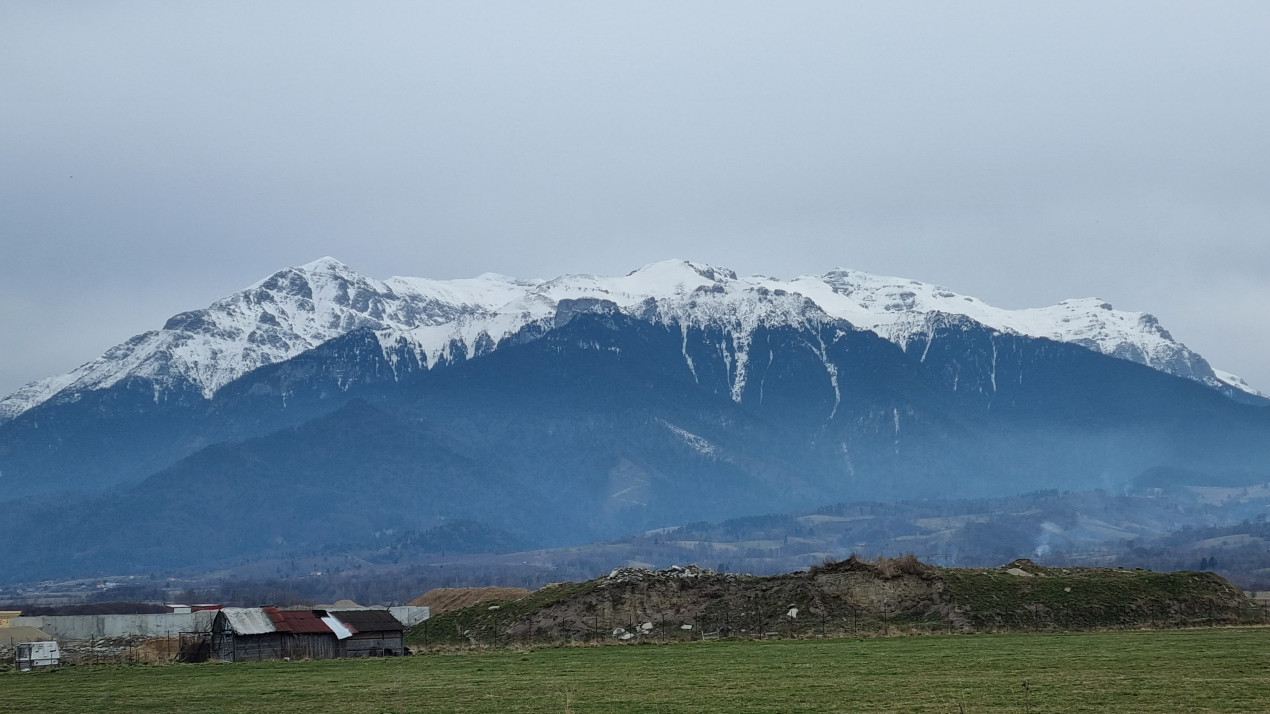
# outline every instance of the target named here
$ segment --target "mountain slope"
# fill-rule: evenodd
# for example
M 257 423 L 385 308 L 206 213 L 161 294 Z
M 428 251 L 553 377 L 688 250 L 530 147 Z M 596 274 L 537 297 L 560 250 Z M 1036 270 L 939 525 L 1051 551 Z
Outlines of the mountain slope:
M 211 445 L 130 489 L 64 505 L 53 501 L 37 508 L 10 502 L 22 515 L 8 514 L 7 533 L 16 534 L 24 522 L 58 524 L 40 542 L 21 549 L 9 563 L 14 579 L 25 575 L 74 572 L 76 568 L 131 570 L 181 567 L 187 564 L 296 548 L 317 548 L 353 533 L 362 536 L 439 525 L 447 520 L 498 512 L 506 515 L 502 525 L 523 530 L 524 520 L 515 518 L 516 505 L 526 500 L 513 484 L 480 462 L 455 452 L 445 438 L 428 424 L 390 414 L 355 399 L 334 412 L 303 425 L 239 443 Z
M 946 318 L 923 344 L 898 345 L 808 307 L 799 326 L 756 319 L 743 346 L 728 328 L 727 297 L 706 290 L 693 299 L 722 301 L 699 309 L 723 315 L 718 322 L 683 324 L 652 309 L 640 318 L 598 299 L 565 301 L 557 325 L 528 325 L 497 349 L 434 370 L 384 353 L 376 331 L 356 330 L 287 361 L 261 368 L 217 392 L 211 412 L 229 421 L 271 423 L 289 414 L 318 415 L 301 424 L 242 441 L 208 446 L 124 491 L 91 499 L 78 509 L 53 509 L 33 515 L 15 501 L 0 509 L 0 535 L 15 538 L 39 522 L 58 536 L 24 546 L 10 561 L 30 574 L 48 568 L 152 568 L 205 560 L 278 556 L 294 549 L 370 540 L 385 531 L 424 530 L 455 519 L 483 522 L 546 545 L 565 545 L 683 523 L 855 500 L 997 495 L 1043 488 L 1122 488 L 1153 468 L 1251 471 L 1248 483 L 1270 479 L 1270 410 L 1235 403 L 1205 386 L 1069 344 L 998 332 L 965 318 Z M 789 296 L 770 294 L 768 316 L 785 315 Z M 746 379 L 738 386 L 739 348 L 746 350 Z

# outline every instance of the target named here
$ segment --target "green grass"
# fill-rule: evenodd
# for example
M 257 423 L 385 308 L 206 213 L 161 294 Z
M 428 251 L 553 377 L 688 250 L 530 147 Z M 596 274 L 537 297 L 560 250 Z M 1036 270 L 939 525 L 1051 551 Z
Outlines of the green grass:
M 1005 628 L 1012 629 L 1071 629 L 1132 626 L 1149 623 L 1161 626 L 1191 624 L 1248 624 L 1264 622 L 1264 613 L 1222 578 L 1210 572 L 1181 571 L 1166 573 L 1141 570 L 1067 569 L 1029 566 L 1035 577 L 1020 577 L 995 569 L 939 569 L 962 614 L 977 629 Z
M 1062 712 L 1103 711 L 1138 712 L 1262 712 L 1270 708 L 1270 628 L 1252 627 L 1154 631 L 1126 631 L 1041 634 L 948 635 L 836 640 L 725 641 L 668 645 L 585 647 L 459 654 L 434 654 L 396 659 L 113 667 L 78 667 L 37 673 L 0 672 L 0 710 L 32 712 L 236 711 L 293 712 L 611 712 Z
M 555 602 L 593 591 L 600 585 L 598 580 L 580 582 L 569 582 L 538 589 L 520 599 L 485 601 L 468 607 L 442 612 L 409 629 L 405 636 L 406 645 L 413 647 L 424 647 L 434 645 L 462 645 L 473 639 L 478 642 L 493 644 L 493 633 L 500 631 L 497 625 L 501 624 L 505 628 L 508 622 L 513 622 Z M 538 638 L 548 643 L 553 639 L 547 634 L 543 634 Z M 499 644 L 506 644 L 506 634 L 500 634 Z

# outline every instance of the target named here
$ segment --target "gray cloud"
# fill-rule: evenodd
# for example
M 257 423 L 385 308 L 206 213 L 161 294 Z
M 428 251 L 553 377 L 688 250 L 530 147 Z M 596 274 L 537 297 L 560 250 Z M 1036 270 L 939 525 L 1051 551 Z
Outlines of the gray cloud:
M 957 3 L 381 3 L 368 8 L 332 3 L 10 3 L 0 27 L 0 270 L 0 392 L 74 366 L 178 311 L 198 307 L 282 267 L 330 253 L 370 275 L 466 276 L 490 270 L 528 277 L 574 272 L 619 273 L 662 258 L 683 257 L 785 276 L 843 266 L 937 282 L 1003 306 L 1020 308 L 1088 294 L 1157 314 L 1179 340 L 1268 390 L 1270 184 L 1270 66 L 1263 60 L 1270 10 L 1264 3 Z

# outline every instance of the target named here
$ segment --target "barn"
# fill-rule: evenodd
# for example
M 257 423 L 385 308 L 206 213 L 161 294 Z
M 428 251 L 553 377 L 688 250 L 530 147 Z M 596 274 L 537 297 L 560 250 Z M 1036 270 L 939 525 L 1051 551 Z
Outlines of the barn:
M 210 658 L 225 661 L 245 661 L 269 659 L 280 659 L 388 656 L 404 654 L 403 633 L 404 627 L 388 610 L 376 609 L 335 610 L 281 610 L 275 607 L 255 608 L 222 608 L 213 621 L 210 636 Z
M 219 611 L 212 624 L 210 658 L 226 661 L 241 661 L 295 658 L 332 658 L 338 656 L 338 639 L 336 633 L 312 610 L 283 611 L 275 607 L 256 608 L 224 608 Z

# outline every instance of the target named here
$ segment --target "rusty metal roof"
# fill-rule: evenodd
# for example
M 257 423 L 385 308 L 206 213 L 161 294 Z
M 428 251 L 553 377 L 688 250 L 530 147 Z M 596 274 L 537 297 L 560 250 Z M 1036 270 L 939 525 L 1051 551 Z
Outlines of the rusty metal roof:
M 332 633 L 331 629 L 321 620 L 318 614 L 311 610 L 281 610 L 273 605 L 260 608 L 270 620 L 277 632 L 294 633 Z
M 332 630 L 319 618 L 318 614 L 311 610 L 301 610 L 297 611 L 279 611 L 286 629 L 279 625 L 279 630 L 294 633 L 322 633 L 331 634 Z
M 254 635 L 278 632 L 287 633 L 333 633 L 332 628 L 322 621 L 319 614 L 311 610 L 284 611 L 272 606 L 257 608 L 224 608 L 219 612 L 227 619 L 235 633 L 239 635 Z
M 276 631 L 287 631 L 280 610 L 275 606 L 266 606 L 259 609 L 269 618 Z

